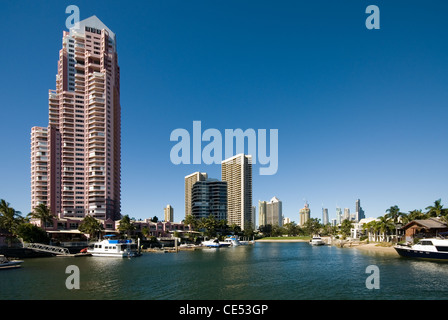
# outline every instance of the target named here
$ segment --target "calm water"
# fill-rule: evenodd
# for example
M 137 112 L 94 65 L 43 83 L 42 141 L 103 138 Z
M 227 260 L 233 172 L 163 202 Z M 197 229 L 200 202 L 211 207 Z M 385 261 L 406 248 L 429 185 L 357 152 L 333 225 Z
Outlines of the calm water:
M 230 299 L 249 300 L 291 300 L 334 299 L 366 300 L 381 299 L 448 299 L 448 263 L 409 260 L 394 254 L 365 253 L 359 250 L 329 246 L 314 247 L 306 243 L 256 243 L 255 245 L 218 249 L 208 249 L 175 253 L 146 253 L 140 257 L 132 259 L 103 258 L 91 257 L 69 258 L 56 257 L 50 258 L 26 259 L 21 269 L 0 271 L 0 300 L 45 299 L 113 299 L 159 300 L 226 300 Z M 80 270 L 80 290 L 68 290 L 64 284 L 68 275 L 65 271 L 68 265 L 77 265 Z M 368 276 L 365 269 L 370 265 L 377 265 L 380 271 L 380 289 L 367 289 L 365 284 Z

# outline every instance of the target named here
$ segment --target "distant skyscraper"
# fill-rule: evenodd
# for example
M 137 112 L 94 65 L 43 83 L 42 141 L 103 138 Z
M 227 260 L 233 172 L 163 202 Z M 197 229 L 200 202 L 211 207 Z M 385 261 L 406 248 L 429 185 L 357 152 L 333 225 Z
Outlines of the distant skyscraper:
M 348 208 L 344 208 L 344 211 L 343 220 L 350 220 L 350 209 Z
M 207 179 L 207 180 L 195 182 L 192 189 L 191 204 L 191 214 L 198 219 L 205 218 L 211 215 L 215 217 L 216 220 L 222 220 L 227 219 L 227 182 L 216 180 L 218 179 Z
M 300 209 L 299 214 L 299 225 L 302 226 L 310 219 L 310 209 L 308 204 L 306 201 L 304 208 Z
M 204 181 L 208 178 L 207 173 L 205 173 L 195 172 L 185 177 L 185 218 L 188 215 L 192 214 L 192 189 L 194 184 L 198 181 Z
M 360 220 L 365 218 L 365 213 L 360 204 L 360 199 L 358 199 L 355 204 L 356 212 L 356 221 L 359 222 Z
M 252 156 L 249 155 L 240 154 L 222 161 L 221 165 L 222 181 L 227 182 L 227 219 L 229 225 L 235 224 L 241 227 L 242 231 L 250 223 L 253 227 L 252 218 Z
M 168 204 L 164 209 L 164 215 L 165 221 L 170 222 L 174 222 L 174 210 L 172 206 Z
M 283 224 L 282 203 L 277 197 L 273 197 L 270 201 L 266 203 L 266 224 L 268 224 L 274 226 L 282 226 Z
M 259 227 L 261 227 L 267 225 L 266 209 L 266 205 L 267 203 L 268 202 L 259 200 L 259 221 L 258 219 Z
M 117 46 L 115 34 L 96 17 L 96 15 L 79 22 L 79 28 L 63 31 L 62 48 L 59 52 L 58 71 L 56 78 L 56 90 L 49 91 L 49 124 L 47 130 L 40 127 L 32 127 L 31 187 L 32 191 L 31 199 L 32 211 L 38 203 L 43 203 L 50 207 L 53 214 L 62 217 L 83 217 L 90 215 L 99 219 L 120 219 L 121 213 L 121 117 L 120 94 L 120 69 L 118 65 Z
M 256 206 L 252 206 L 252 217 L 251 221 L 252 219 L 253 228 L 256 229 L 257 229 L 256 222 Z
M 327 225 L 329 223 L 328 208 L 322 208 L 322 223 L 323 225 Z
M 339 207 L 337 207 L 336 210 L 336 220 L 337 224 L 341 224 L 342 222 L 342 209 Z

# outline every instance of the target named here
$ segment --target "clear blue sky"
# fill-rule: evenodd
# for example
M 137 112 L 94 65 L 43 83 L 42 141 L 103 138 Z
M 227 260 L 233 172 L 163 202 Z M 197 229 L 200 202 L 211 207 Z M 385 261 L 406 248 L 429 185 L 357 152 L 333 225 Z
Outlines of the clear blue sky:
M 78 5 L 82 20 L 96 14 L 117 36 L 121 81 L 122 127 L 122 213 L 136 218 L 163 217 L 163 209 L 168 203 L 174 207 L 176 221 L 184 218 L 184 176 L 196 171 L 207 172 L 212 178 L 220 178 L 220 165 L 173 165 L 170 160 L 170 132 L 177 128 L 184 128 L 191 132 L 193 121 L 201 120 L 203 129 L 273 129 L 279 129 L 279 168 L 275 176 L 260 176 L 256 165 L 253 174 L 253 202 L 258 208 L 258 200 L 270 200 L 274 195 L 283 200 L 283 214 L 298 223 L 298 212 L 307 198 L 313 217 L 321 218 L 321 204 L 329 208 L 330 218 L 334 218 L 336 205 L 354 210 L 355 200 L 359 198 L 368 217 L 379 217 L 391 206 L 397 205 L 404 211 L 423 209 L 437 199 L 448 205 L 447 139 L 448 135 L 448 30 L 446 22 L 448 3 L 444 1 L 382 1 L 378 0 L 304 1 L 177 0 L 167 1 L 0 1 L 0 24 L 2 36 L 0 92 L 1 104 L 0 138 L 2 149 L 0 160 L 0 196 L 25 215 L 30 211 L 30 128 L 48 125 L 48 89 L 54 89 L 58 57 L 66 18 L 65 9 L 70 4 Z M 367 30 L 365 9 L 372 3 L 381 9 L 381 30 Z

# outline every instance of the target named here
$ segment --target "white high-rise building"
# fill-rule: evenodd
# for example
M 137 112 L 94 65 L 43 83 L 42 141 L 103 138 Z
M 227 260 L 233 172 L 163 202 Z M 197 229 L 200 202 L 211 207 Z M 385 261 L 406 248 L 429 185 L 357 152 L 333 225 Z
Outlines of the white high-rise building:
M 267 224 L 274 226 L 274 225 L 281 226 L 283 225 L 282 204 L 282 203 L 278 198 L 274 196 L 266 205 L 266 216 Z
M 254 227 L 252 219 L 252 156 L 249 155 L 240 154 L 222 161 L 221 166 L 222 164 L 221 170 L 222 176 L 221 180 L 227 182 L 227 219 L 229 225 L 235 224 L 243 230 L 249 223 Z

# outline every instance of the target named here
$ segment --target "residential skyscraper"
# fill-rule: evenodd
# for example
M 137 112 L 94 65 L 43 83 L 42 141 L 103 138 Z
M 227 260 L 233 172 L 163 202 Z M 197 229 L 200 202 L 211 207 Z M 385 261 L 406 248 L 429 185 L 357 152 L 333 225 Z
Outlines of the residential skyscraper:
M 221 166 L 222 164 L 221 170 L 222 176 L 221 180 L 227 182 L 227 219 L 229 225 L 235 224 L 241 227 L 242 231 L 249 223 L 254 227 L 252 220 L 252 156 L 250 155 L 239 154 L 222 161 Z
M 343 220 L 350 220 L 350 209 L 348 208 L 344 208 L 344 213 L 342 221 Z
M 96 17 L 96 15 L 79 22 L 79 28 L 63 31 L 62 48 L 59 53 L 58 70 L 56 78 L 56 90 L 49 90 L 49 124 L 47 130 L 47 150 L 36 150 L 36 143 L 43 147 L 44 128 L 33 127 L 31 140 L 32 148 L 31 166 L 32 170 L 32 210 L 38 202 L 45 202 L 43 185 L 36 182 L 43 181 L 45 165 L 47 173 L 47 197 L 46 202 L 53 214 L 61 217 L 83 217 L 88 214 L 99 219 L 120 219 L 121 213 L 121 117 L 120 94 L 120 69 L 118 65 L 116 35 Z M 39 152 L 46 152 L 47 157 L 39 156 Z
M 174 222 L 174 208 L 170 205 L 168 204 L 164 209 L 164 221 L 169 222 Z
M 342 222 L 342 209 L 339 207 L 337 207 L 336 210 L 336 222 L 337 224 L 341 224 Z
M 222 220 L 227 219 L 227 182 L 216 180 L 218 179 L 208 179 L 203 181 L 198 181 L 192 186 L 191 207 L 191 214 L 198 219 L 205 218 L 211 215 L 215 217 L 216 220 Z
M 266 202 L 266 224 L 269 224 L 273 226 L 282 226 L 283 224 L 282 203 L 278 198 L 274 196 L 267 204 Z
M 186 217 L 191 214 L 192 214 L 192 189 L 194 184 L 198 181 L 205 181 L 208 177 L 207 173 L 195 172 L 185 177 L 185 217 Z
M 268 202 L 259 200 L 259 222 L 258 220 L 259 227 L 261 227 L 267 225 L 266 209 L 266 205 L 267 203 Z
M 304 206 L 304 208 L 300 209 L 299 214 L 299 225 L 302 226 L 310 219 L 310 209 L 308 203 L 306 202 Z
M 365 213 L 360 204 L 360 199 L 357 199 L 355 203 L 356 221 L 359 222 L 360 220 L 365 218 Z
M 323 225 L 327 225 L 329 223 L 328 208 L 322 208 L 322 223 Z

